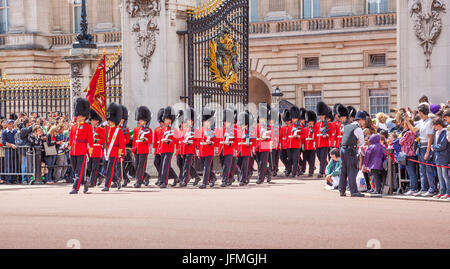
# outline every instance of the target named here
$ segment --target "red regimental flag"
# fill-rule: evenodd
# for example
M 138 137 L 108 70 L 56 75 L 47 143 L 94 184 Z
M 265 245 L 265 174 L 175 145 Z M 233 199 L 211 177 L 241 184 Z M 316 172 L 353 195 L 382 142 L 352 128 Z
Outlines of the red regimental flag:
M 92 109 L 97 112 L 98 115 L 104 120 L 106 120 L 106 63 L 106 58 L 104 54 L 99 63 L 95 73 L 91 80 L 91 81 L 87 90 L 88 92 L 86 96 L 90 103 Z

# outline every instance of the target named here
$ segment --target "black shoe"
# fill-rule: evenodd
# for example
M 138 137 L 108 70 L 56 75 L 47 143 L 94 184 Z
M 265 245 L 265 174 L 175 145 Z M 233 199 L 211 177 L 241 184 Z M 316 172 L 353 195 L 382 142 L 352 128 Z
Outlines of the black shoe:
M 258 180 L 257 179 L 256 184 L 262 184 L 262 181 Z
M 271 178 L 268 178 L 267 181 L 267 183 L 270 183 L 271 182 Z
M 78 192 L 78 190 L 77 192 L 74 188 L 69 194 L 77 194 Z
M 234 180 L 230 182 L 229 182 L 225 185 L 230 186 L 233 184 L 231 183 L 235 181 Z
M 158 186 L 162 184 L 161 183 L 160 181 L 156 181 L 155 184 L 156 185 Z
M 277 172 L 273 172 L 272 175 L 273 177 L 277 177 Z
M 120 190 L 122 186 L 120 182 L 119 182 L 117 186 L 117 189 Z
M 351 197 L 365 197 L 364 194 L 363 194 L 359 192 L 351 194 Z
M 215 181 L 213 181 L 209 184 L 212 189 L 215 185 Z
M 180 181 L 178 180 L 174 180 L 173 184 L 171 184 L 172 187 L 176 187 L 177 185 Z
M 244 186 L 246 184 L 244 182 L 240 182 L 239 185 L 240 186 Z
M 88 191 L 88 186 L 85 185 L 83 191 L 83 192 L 85 195 Z
M 203 184 L 199 186 L 199 189 L 204 189 L 207 187 L 205 186 L 207 185 Z
M 342 197 L 345 197 L 346 195 L 346 193 L 340 193 L 341 198 Z
M 308 177 L 312 177 L 313 175 L 313 173 L 309 173 L 308 176 Z
M 109 191 L 109 188 L 108 187 L 104 187 L 102 190 L 102 191 L 106 192 L 104 191 Z
M 141 185 L 139 184 L 134 184 L 134 188 L 141 188 Z
M 226 187 L 228 185 L 224 182 L 219 186 L 222 187 Z
M 160 186 L 160 188 L 166 188 L 167 187 L 165 183 L 162 183 Z
M 188 185 L 184 182 L 181 182 L 180 185 L 180 187 L 185 187 Z
M 202 180 L 200 178 L 196 178 L 193 184 L 193 186 L 199 185 L 197 184 Z
M 116 182 L 114 182 L 113 184 L 112 182 L 111 188 L 116 188 L 117 186 Z

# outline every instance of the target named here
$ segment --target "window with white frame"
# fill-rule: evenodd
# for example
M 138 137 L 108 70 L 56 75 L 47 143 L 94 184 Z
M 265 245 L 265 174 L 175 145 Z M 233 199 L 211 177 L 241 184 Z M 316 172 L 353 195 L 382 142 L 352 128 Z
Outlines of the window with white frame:
M 306 110 L 311 110 L 316 112 L 317 103 L 320 101 L 322 101 L 322 96 L 320 91 L 315 91 L 317 92 L 304 92 L 304 106 Z
M 307 19 L 310 18 L 316 18 L 320 17 L 320 0 L 303 0 L 302 3 L 302 14 L 303 18 Z
M 370 112 L 371 116 L 375 116 L 377 113 L 382 112 L 386 114 L 389 114 L 389 95 L 388 90 L 384 89 L 380 89 L 376 90 L 370 90 L 369 93 L 369 98 Z
M 367 0 L 367 9 L 369 14 L 373 14 L 386 13 L 388 12 L 388 0 Z
M 81 24 L 82 17 L 81 19 L 82 7 L 82 0 L 74 0 L 73 5 L 74 31 L 74 33 L 80 33 L 81 31 L 80 22 Z M 86 0 L 86 10 L 88 5 Z
M 0 0 L 0 34 L 4 34 L 8 32 L 9 28 L 9 24 L 10 20 L 9 15 L 9 0 Z

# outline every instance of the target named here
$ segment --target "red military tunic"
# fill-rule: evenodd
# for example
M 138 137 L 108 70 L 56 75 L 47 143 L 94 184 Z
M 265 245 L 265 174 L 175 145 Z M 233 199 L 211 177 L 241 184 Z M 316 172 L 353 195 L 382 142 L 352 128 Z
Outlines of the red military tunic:
M 184 129 L 175 129 L 174 131 L 174 135 L 178 141 L 175 146 L 175 155 L 181 155 L 182 153 L 182 143 L 180 143 L 184 133 Z
M 114 144 L 113 145 L 110 152 L 109 153 L 108 157 L 119 157 L 119 149 L 121 152 L 121 154 L 125 154 L 125 140 L 123 132 L 121 127 L 116 127 L 117 126 L 112 127 L 108 126 L 106 127 L 107 135 L 106 153 L 107 155 L 111 144 L 112 143 Z M 113 140 L 116 130 L 118 128 L 117 135 L 113 142 Z
M 152 142 L 153 136 L 153 131 L 149 128 L 138 127 L 134 129 L 133 133 L 132 152 L 138 154 L 149 154 L 149 147 Z
M 301 148 L 301 132 L 303 128 L 304 127 L 300 124 L 299 123 L 297 127 L 301 130 L 298 133 L 300 137 L 299 138 L 289 137 L 293 135 L 293 131 L 296 124 L 290 124 L 287 130 L 287 148 L 290 149 Z
M 272 130 L 270 124 L 267 128 L 270 132 L 269 137 L 271 137 L 267 140 L 260 140 L 263 136 L 263 130 L 262 126 L 258 124 L 256 130 L 256 139 L 257 137 L 255 144 L 256 149 L 255 150 L 259 152 L 267 152 L 271 151 L 271 149 L 272 145 L 271 145 L 274 138 L 274 134 Z
M 280 129 L 280 141 L 281 149 L 287 149 L 287 148 L 288 142 L 287 144 L 288 138 L 288 127 L 290 126 L 282 126 Z
M 235 138 L 230 140 L 232 143 L 228 145 L 224 144 L 221 143 L 225 141 L 226 137 L 225 136 L 227 129 L 224 125 L 224 127 L 220 128 L 217 133 L 217 137 L 219 142 L 219 151 L 218 149 L 219 154 L 223 153 L 223 156 L 231 155 L 235 155 L 237 144 L 237 130 L 234 125 L 230 127 L 230 128 L 232 132 L 232 136 Z
M 178 140 L 175 134 L 176 133 L 175 130 L 172 130 L 173 131 L 173 135 L 168 138 L 173 141 L 169 142 L 171 143 L 167 143 L 161 140 L 160 142 L 161 152 L 160 151 L 161 154 L 168 153 L 173 153 L 175 152 L 175 148 L 178 143 Z M 166 126 L 168 127 L 164 127 L 160 132 L 162 133 L 161 135 L 161 139 L 164 139 L 165 137 L 165 133 L 171 131 L 171 128 L 170 126 Z
M 122 133 L 123 131 L 125 141 L 125 145 L 127 145 L 131 142 L 131 138 L 130 133 L 128 128 L 121 127 L 122 129 Z
M 161 140 L 163 136 L 163 129 L 159 126 L 155 128 L 154 133 L 153 145 L 154 153 L 155 155 L 160 154 L 161 154 Z
M 195 154 L 196 145 L 198 144 L 198 138 L 195 138 L 195 135 L 198 131 L 197 129 L 193 129 L 192 132 L 194 132 L 190 134 L 191 130 L 191 128 L 189 127 L 185 127 L 182 133 L 182 137 L 180 140 L 181 150 L 181 154 L 183 155 L 192 154 L 196 155 Z M 182 142 L 185 141 L 187 134 L 188 136 L 189 134 L 194 136 L 194 137 L 187 140 L 186 141 L 192 141 L 192 144 Z
M 71 156 L 82 156 L 88 154 L 88 148 L 92 148 L 94 143 L 93 134 L 93 129 L 91 125 L 86 123 L 77 123 L 76 125 L 72 126 L 69 139 L 70 153 Z
M 327 123 L 328 126 L 330 130 L 325 134 L 329 135 L 327 137 L 323 137 L 321 132 L 320 129 L 323 128 L 324 124 L 324 122 L 320 121 L 315 124 L 315 129 L 314 131 L 316 135 L 316 148 L 329 147 L 330 145 L 330 134 L 332 133 L 331 126 Z
M 340 148 L 340 143 L 341 145 L 343 135 L 342 122 L 338 121 L 336 122 L 335 123 L 335 142 L 334 147 L 336 148 Z
M 252 148 L 253 148 L 255 144 L 255 140 L 249 132 L 248 129 L 239 128 L 237 131 L 237 143 L 238 141 L 237 154 L 239 156 L 251 156 Z M 245 145 L 239 143 L 244 143 L 247 141 L 246 136 L 249 136 L 249 139 L 250 145 Z
M 106 132 L 104 127 L 98 127 L 96 128 L 95 128 L 93 136 L 94 140 L 93 148 L 91 156 L 91 158 L 99 158 L 103 157 L 103 147 L 105 143 Z
M 314 128 L 307 126 L 309 127 L 304 128 L 302 132 L 303 145 L 303 149 L 306 150 L 315 150 L 315 139 Z M 313 132 L 310 131 L 312 130 Z
M 213 142 L 211 145 L 204 144 L 206 145 L 202 145 L 202 143 L 207 141 L 207 137 L 206 133 L 208 129 L 204 128 L 201 128 L 198 132 L 196 136 L 197 137 L 199 138 L 199 142 L 198 146 L 199 152 L 199 157 L 203 157 L 214 156 L 214 150 L 217 145 L 217 137 L 214 137 L 209 140 Z M 212 129 L 212 133 L 216 134 L 217 133 L 213 130 Z

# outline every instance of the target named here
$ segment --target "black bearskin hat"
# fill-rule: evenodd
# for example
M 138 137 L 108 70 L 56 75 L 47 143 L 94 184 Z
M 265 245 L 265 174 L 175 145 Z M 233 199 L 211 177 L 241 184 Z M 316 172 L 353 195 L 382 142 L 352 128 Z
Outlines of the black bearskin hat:
M 147 122 L 148 125 L 151 121 L 152 117 L 150 110 L 145 106 L 141 106 L 136 109 L 135 118 L 136 121 L 142 120 Z
M 128 120 L 128 115 L 129 117 L 128 113 L 128 109 L 123 105 L 120 105 L 122 106 L 122 119 L 126 121 Z
M 90 120 L 96 120 L 100 122 L 102 122 L 102 119 L 95 110 L 91 109 L 90 110 Z
M 286 109 L 283 114 L 283 117 L 282 118 L 284 122 L 291 121 L 290 112 L 291 111 Z
M 302 120 L 305 120 L 306 114 L 305 116 L 306 112 L 306 109 L 302 107 L 303 108 L 298 109 L 300 110 L 300 118 L 298 119 Z
M 86 119 L 89 118 L 90 114 L 90 104 L 88 100 L 80 97 L 81 98 L 77 98 L 75 102 L 75 106 L 74 113 L 75 117 L 82 116 L 86 117 Z
M 260 118 L 267 119 L 265 120 L 270 120 L 271 116 L 271 109 L 269 104 L 265 103 L 260 103 L 258 106 L 258 116 L 257 114 L 258 122 Z
M 214 117 L 215 113 L 215 111 L 210 109 L 211 108 L 205 107 L 204 107 L 202 111 L 202 122 L 205 121 L 207 121 Z
M 337 116 L 340 117 L 344 117 L 342 116 L 349 117 L 349 113 L 348 108 L 341 104 L 338 104 L 336 108 L 335 114 L 339 115 Z
M 120 122 L 122 118 L 122 107 L 120 104 L 114 103 L 110 103 L 107 109 L 107 120 L 115 123 L 115 125 L 118 125 Z
M 157 118 L 158 122 L 160 123 L 164 122 L 163 116 L 164 114 L 164 108 L 162 108 L 158 111 Z
M 293 119 L 295 118 L 300 119 L 301 114 L 300 110 L 297 106 L 293 106 L 293 108 L 292 106 L 289 112 L 290 112 L 290 118 Z
M 349 116 L 350 117 L 355 118 L 357 112 L 356 108 L 355 108 L 352 106 L 348 106 L 347 108 Z
M 311 121 L 315 122 L 317 121 L 317 117 L 315 112 L 310 110 L 309 109 L 306 113 L 306 118 L 305 116 L 306 122 L 310 122 Z
M 331 109 L 329 109 L 327 114 L 326 117 L 327 118 L 331 120 L 332 122 L 334 119 L 334 117 L 332 112 Z
M 248 125 L 250 127 L 253 125 L 254 119 L 252 114 L 248 111 L 244 111 L 240 113 L 239 112 L 237 123 L 240 126 Z
M 237 114 L 237 110 L 234 109 L 229 107 L 223 111 L 223 122 L 227 122 L 234 123 L 236 120 Z
M 175 119 L 175 115 L 173 111 L 172 107 L 169 106 L 165 108 L 163 114 L 163 122 L 165 119 L 169 119 L 173 122 Z
M 317 110 L 317 115 L 320 116 L 326 116 L 328 114 L 329 108 L 324 102 L 320 101 L 317 103 L 316 112 Z
M 183 121 L 186 122 L 189 120 L 195 121 L 195 113 L 194 109 L 193 109 L 189 107 L 185 110 L 184 114 L 184 118 Z

